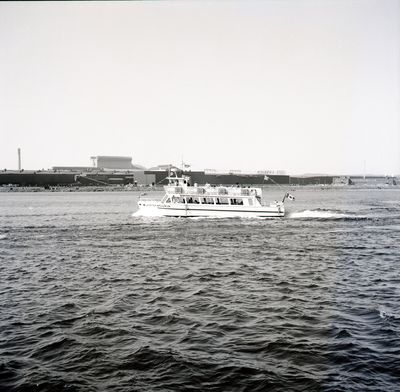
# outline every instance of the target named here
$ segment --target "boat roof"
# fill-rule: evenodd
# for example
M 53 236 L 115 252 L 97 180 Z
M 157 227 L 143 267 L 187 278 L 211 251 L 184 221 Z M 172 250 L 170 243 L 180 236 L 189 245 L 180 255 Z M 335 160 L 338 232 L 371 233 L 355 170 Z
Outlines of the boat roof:
M 261 188 L 252 187 L 230 186 L 224 186 L 220 185 L 218 186 L 207 184 L 203 186 L 199 186 L 195 183 L 193 187 L 190 184 L 190 177 L 183 175 L 180 178 L 176 172 L 171 172 L 167 178 L 169 182 L 169 184 L 163 187 L 168 195 L 177 195 L 197 197 L 197 196 L 214 197 L 214 196 L 221 197 L 242 197 L 249 196 L 247 197 L 261 196 L 262 192 Z
M 233 186 L 229 187 L 221 186 L 213 186 L 209 185 L 201 186 L 190 186 L 188 185 L 184 186 L 168 185 L 163 187 L 168 195 L 174 195 L 188 196 L 199 197 L 225 197 L 247 197 L 261 196 L 262 192 L 261 188 L 247 187 L 238 187 Z

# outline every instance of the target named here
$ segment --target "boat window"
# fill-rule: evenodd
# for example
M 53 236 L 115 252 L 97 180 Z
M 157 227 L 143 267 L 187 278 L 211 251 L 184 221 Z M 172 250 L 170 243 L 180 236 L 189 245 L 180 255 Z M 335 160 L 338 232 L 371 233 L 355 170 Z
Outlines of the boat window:
M 251 207 L 253 205 L 253 201 L 250 197 L 248 200 L 248 203 Z
M 224 195 L 228 193 L 227 189 L 225 188 L 218 188 L 218 194 L 220 195 Z
M 170 203 L 171 201 L 172 200 L 168 197 L 165 201 L 166 203 Z
M 193 203 L 198 204 L 199 204 L 199 198 L 197 197 L 193 197 Z
M 207 198 L 202 198 L 201 200 L 202 204 L 214 204 L 214 199 L 211 197 L 205 197 Z
M 220 204 L 225 205 L 229 204 L 229 199 L 227 198 L 221 197 L 223 198 L 219 198 Z
M 172 202 L 175 203 L 185 203 L 184 198 L 181 196 L 177 197 L 179 196 L 173 196 L 172 198 Z
M 193 197 L 187 197 L 186 200 L 187 203 L 191 204 L 195 201 L 193 201 Z

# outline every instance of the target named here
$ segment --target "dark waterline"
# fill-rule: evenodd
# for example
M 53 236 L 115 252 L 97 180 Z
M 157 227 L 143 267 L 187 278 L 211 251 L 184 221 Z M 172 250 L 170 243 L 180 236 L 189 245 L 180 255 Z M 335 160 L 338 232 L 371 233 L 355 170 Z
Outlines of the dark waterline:
M 0 391 L 307 391 L 397 391 L 400 384 L 400 234 L 400 190 L 299 189 L 295 192 L 296 202 L 287 205 L 288 217 L 275 220 L 221 219 L 132 218 L 137 199 L 134 193 L 76 193 L 0 194 Z M 273 189 L 271 199 L 279 199 L 282 192 Z

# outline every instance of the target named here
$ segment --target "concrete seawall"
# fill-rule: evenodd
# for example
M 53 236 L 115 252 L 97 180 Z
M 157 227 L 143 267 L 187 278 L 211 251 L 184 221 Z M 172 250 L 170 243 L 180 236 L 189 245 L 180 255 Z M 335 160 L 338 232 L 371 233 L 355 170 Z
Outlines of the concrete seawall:
M 123 185 L 133 184 L 134 185 L 165 185 L 167 181 L 168 172 L 164 171 L 147 171 L 135 172 L 119 171 L 109 172 L 105 171 L 84 173 L 80 172 L 29 171 L 4 171 L 0 173 L 0 186 L 11 185 L 24 187 L 31 186 L 45 187 L 64 186 L 100 186 Z M 292 177 L 288 175 L 265 175 L 208 173 L 200 171 L 191 171 L 183 174 L 190 176 L 192 184 L 197 183 L 200 185 L 207 183 L 214 185 L 236 185 L 234 184 L 259 186 L 268 185 L 333 185 L 335 177 L 331 176 L 318 176 Z
M 64 173 L 34 172 L 2 172 L 0 175 L 0 185 L 7 185 L 9 184 L 21 186 L 40 186 L 44 187 L 49 186 L 64 186 L 76 184 L 75 179 L 75 174 Z

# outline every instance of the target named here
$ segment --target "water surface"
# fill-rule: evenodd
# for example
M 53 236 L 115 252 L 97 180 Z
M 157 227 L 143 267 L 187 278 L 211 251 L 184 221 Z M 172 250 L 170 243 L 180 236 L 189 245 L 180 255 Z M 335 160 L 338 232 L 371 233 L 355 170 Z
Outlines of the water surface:
M 363 190 L 357 189 L 299 188 L 292 191 L 297 201 L 287 204 L 288 217 L 274 220 L 236 219 L 133 218 L 138 194 L 133 192 L 83 193 L 0 193 L 0 391 L 285 391 L 396 391 L 400 384 L 400 270 L 400 189 Z M 272 189 L 268 198 L 279 199 L 284 192 Z

